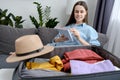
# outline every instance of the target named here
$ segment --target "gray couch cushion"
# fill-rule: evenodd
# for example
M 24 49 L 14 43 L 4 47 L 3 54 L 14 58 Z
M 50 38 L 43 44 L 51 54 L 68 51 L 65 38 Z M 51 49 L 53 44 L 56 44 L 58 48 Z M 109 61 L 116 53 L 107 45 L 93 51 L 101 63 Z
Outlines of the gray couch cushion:
M 12 52 L 15 51 L 15 45 L 14 47 L 15 44 L 15 40 L 19 37 L 25 35 L 38 33 L 36 32 L 38 31 L 34 28 L 14 28 L 9 26 L 1 25 L 0 26 L 0 52 L 2 53 L 6 53 L 7 54 L 12 51 Z
M 55 29 L 53 28 L 49 28 L 41 27 L 43 28 L 38 28 L 38 34 L 42 41 L 45 46 L 47 43 L 51 43 L 53 39 L 58 33 L 59 32 Z

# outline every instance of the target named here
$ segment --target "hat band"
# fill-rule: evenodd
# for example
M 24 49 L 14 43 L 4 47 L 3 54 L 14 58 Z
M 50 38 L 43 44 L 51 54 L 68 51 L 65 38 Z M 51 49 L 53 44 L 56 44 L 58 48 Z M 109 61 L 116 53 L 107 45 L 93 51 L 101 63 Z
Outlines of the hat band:
M 39 52 L 45 48 L 43 47 L 41 48 L 30 52 L 19 54 L 17 52 L 16 56 L 25 56 L 31 54 L 38 52 Z

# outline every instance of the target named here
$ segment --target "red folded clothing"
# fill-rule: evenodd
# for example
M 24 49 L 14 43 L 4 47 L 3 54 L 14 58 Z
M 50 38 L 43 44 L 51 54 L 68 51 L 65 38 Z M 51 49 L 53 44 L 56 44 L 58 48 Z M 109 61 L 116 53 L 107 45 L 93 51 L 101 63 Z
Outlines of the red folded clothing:
M 63 58 L 62 61 L 64 65 L 64 71 L 68 71 L 68 69 L 70 69 L 69 61 L 72 60 L 79 60 L 84 61 L 88 63 L 93 63 L 104 60 L 103 58 L 93 51 L 88 49 L 77 49 L 69 52 L 65 52 L 64 56 L 64 60 Z

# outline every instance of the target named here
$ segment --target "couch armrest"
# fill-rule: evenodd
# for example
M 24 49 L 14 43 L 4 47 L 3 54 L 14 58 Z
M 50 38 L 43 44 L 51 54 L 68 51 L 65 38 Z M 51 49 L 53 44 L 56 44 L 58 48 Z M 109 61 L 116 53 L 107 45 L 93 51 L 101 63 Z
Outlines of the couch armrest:
M 105 34 L 101 33 L 98 33 L 98 40 L 100 43 L 102 47 L 108 42 L 108 38 Z

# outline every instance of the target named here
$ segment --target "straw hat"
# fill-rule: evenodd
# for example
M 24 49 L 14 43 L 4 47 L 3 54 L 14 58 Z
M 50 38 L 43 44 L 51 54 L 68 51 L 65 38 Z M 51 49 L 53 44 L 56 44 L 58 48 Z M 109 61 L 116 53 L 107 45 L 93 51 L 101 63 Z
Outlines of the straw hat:
M 21 37 L 20 36 L 17 40 L 16 38 L 15 45 L 15 52 L 11 52 L 13 53 L 5 60 L 9 63 L 12 62 L 15 62 L 31 58 L 43 55 L 48 53 L 54 50 L 54 47 L 52 46 L 43 46 L 42 42 L 38 35 L 26 35 Z

